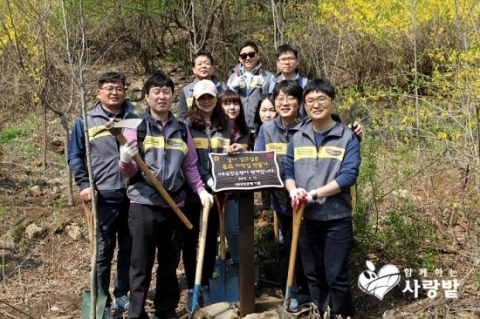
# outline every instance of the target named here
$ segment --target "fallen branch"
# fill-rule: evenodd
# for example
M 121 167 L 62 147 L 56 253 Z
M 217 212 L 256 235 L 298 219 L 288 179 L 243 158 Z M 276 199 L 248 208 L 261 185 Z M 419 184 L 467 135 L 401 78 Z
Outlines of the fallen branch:
M 29 314 L 8 303 L 7 301 L 0 299 L 0 302 L 17 311 L 21 313 L 26 316 L 30 319 L 32 317 Z M 11 315 L 9 315 L 13 317 L 11 318 L 18 318 Z

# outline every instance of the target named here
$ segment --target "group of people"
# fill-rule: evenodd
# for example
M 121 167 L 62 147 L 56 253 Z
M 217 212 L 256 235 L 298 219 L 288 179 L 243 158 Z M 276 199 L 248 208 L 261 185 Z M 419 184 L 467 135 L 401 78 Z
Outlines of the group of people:
M 290 44 L 280 45 L 275 54 L 280 72 L 276 77 L 261 66 L 258 45 L 248 40 L 238 47 L 238 63 L 225 85 L 214 76 L 214 60 L 210 53 L 202 51 L 192 57 L 192 69 L 195 79 L 180 91 L 177 116 L 171 110 L 175 86 L 172 79 L 157 71 L 147 79 L 143 89 L 147 108 L 140 128 L 123 131 L 127 144 L 119 145 L 114 136 L 103 130 L 107 122 L 139 117 L 132 112 L 134 106 L 125 99 L 125 76 L 116 72 L 107 72 L 98 79 L 97 95 L 98 101 L 93 109 L 87 112 L 86 123 L 80 117 L 74 124 L 68 150 L 68 160 L 83 201 L 95 200 L 97 209 L 97 282 L 99 290 L 108 297 L 103 319 L 113 318 L 111 310 L 128 311 L 129 318 L 148 319 L 145 306 L 156 255 L 158 266 L 156 277 L 153 319 L 177 318 L 175 311 L 181 296 L 176 271 L 182 257 L 187 281 L 187 309 L 191 312 L 199 233 L 200 213 L 207 201 L 213 204 L 209 218 L 201 286 L 201 304 L 210 305 L 209 279 L 213 276 L 218 245 L 219 209 L 225 209 L 226 234 L 232 265 L 239 262 L 238 198 L 233 194 L 214 194 L 212 173 L 208 154 L 212 152 L 223 153 L 275 150 L 286 188 L 262 193 L 262 202 L 278 214 L 286 252 L 282 286 L 285 287 L 291 238 L 293 208 L 304 202 L 306 206 L 302 227 L 294 288 L 289 310 L 296 311 L 301 303 L 312 302 L 322 313 L 329 305 L 335 314 L 353 317 L 353 305 L 348 279 L 347 262 L 352 230 L 350 186 L 355 183 L 360 163 L 360 150 L 357 136 L 362 134 L 361 124 L 355 123 L 348 129 L 333 112 L 335 104 L 335 87 L 326 79 L 309 80 L 298 73 L 298 51 Z M 189 231 L 142 172 L 134 158 L 140 156 L 158 180 L 195 227 Z M 118 240 L 117 272 L 112 297 L 109 292 L 112 258 Z M 86 164 L 86 141 L 89 141 L 94 190 L 90 186 Z M 83 132 L 86 125 L 88 139 Z

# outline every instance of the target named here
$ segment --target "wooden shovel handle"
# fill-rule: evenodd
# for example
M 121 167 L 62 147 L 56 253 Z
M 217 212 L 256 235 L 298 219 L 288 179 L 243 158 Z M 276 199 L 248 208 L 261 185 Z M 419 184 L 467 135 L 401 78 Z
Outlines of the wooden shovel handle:
M 150 182 L 160 194 L 163 198 L 176 214 L 185 225 L 188 229 L 192 229 L 193 226 L 188 219 L 179 208 L 175 202 L 154 175 L 142 159 L 137 153 L 133 158 L 136 162 L 141 171 L 144 173 Z M 110 129 L 111 132 L 116 138 L 121 145 L 124 145 L 127 141 L 119 129 Z
M 225 238 L 226 234 L 225 227 L 225 211 L 227 203 L 228 198 L 228 194 L 223 195 L 225 196 L 223 200 L 223 206 L 220 201 L 220 197 L 218 195 L 214 195 L 214 199 L 216 203 L 217 209 L 219 216 L 219 225 L 220 245 L 220 259 L 225 261 L 226 257 L 226 243 Z
M 206 200 L 204 208 L 203 208 L 201 225 L 200 238 L 198 253 L 198 257 L 195 275 L 195 285 L 200 285 L 201 283 L 202 274 L 205 249 L 209 215 L 211 204 L 210 200 Z
M 94 243 L 93 236 L 94 226 L 93 215 L 89 202 L 83 201 L 82 199 L 83 206 L 87 221 L 89 238 L 89 243 L 90 253 L 93 254 L 94 250 Z
M 301 222 L 303 218 L 305 208 L 305 204 L 303 201 L 300 205 L 300 207 L 293 212 L 293 220 L 292 237 L 290 254 L 289 259 L 289 264 L 287 282 L 287 286 L 292 286 L 295 272 L 295 264 L 298 245 L 298 241 L 300 232 Z

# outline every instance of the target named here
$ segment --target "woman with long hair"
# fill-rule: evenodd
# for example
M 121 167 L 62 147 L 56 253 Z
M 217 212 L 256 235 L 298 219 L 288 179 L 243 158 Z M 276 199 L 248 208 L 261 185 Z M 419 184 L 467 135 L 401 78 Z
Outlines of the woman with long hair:
M 198 158 L 198 168 L 201 178 L 207 186 L 208 191 L 212 191 L 213 183 L 209 153 L 229 153 L 245 151 L 246 147 L 232 139 L 234 125 L 227 115 L 219 102 L 217 88 L 211 80 L 201 80 L 196 83 L 193 92 L 193 104 L 187 115 L 185 122 L 191 133 L 194 143 Z M 196 251 L 198 243 L 199 223 L 201 204 L 197 195 L 191 191 L 187 193 L 186 208 L 187 216 L 194 226 L 193 230 L 187 232 L 184 239 L 182 253 L 187 283 L 187 310 L 191 311 L 196 264 Z M 217 251 L 217 237 L 219 222 L 217 206 L 213 205 L 209 216 L 201 286 L 201 294 L 203 306 L 212 304 L 209 287 L 209 279 L 213 276 Z

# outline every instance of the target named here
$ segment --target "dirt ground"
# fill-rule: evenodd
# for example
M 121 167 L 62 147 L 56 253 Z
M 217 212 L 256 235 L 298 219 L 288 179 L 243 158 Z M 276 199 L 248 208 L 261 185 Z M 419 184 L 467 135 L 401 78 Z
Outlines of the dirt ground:
M 90 257 L 87 226 L 85 221 L 83 209 L 77 199 L 73 206 L 67 205 L 67 194 L 63 167 L 58 160 L 50 161 L 47 169 L 43 170 L 39 159 L 24 161 L 18 153 L 20 146 L 0 146 L 0 319 L 30 318 L 35 319 L 80 319 L 80 308 L 83 292 L 90 287 Z M 461 284 L 458 290 L 458 298 L 446 299 L 440 294 L 434 298 L 429 298 L 423 293 L 416 299 L 396 288 L 380 300 L 361 291 L 357 284 L 358 275 L 365 269 L 365 259 L 376 256 L 374 251 L 360 260 L 351 260 L 351 280 L 357 312 L 356 318 L 364 319 L 371 318 L 463 318 L 467 319 L 480 318 L 480 278 L 478 271 L 480 260 L 478 241 L 480 226 L 476 211 L 459 213 L 452 225 L 447 225 L 452 219 L 446 211 L 430 216 L 439 240 L 437 250 L 440 258 L 455 266 Z M 260 279 L 256 289 L 256 296 L 282 297 L 280 287 L 266 280 L 264 270 L 260 265 Z M 185 281 L 182 265 L 177 270 L 183 294 L 177 312 L 179 316 L 185 315 Z M 60 138 L 52 138 L 48 144 L 49 156 L 64 154 Z M 29 239 L 25 230 L 34 224 L 40 228 L 38 234 Z M 147 302 L 147 310 L 152 313 L 153 291 L 150 291 Z M 267 225 L 272 219 L 258 218 L 256 224 Z M 422 253 L 422 247 L 418 247 L 418 254 Z M 116 318 L 123 318 L 120 313 Z

